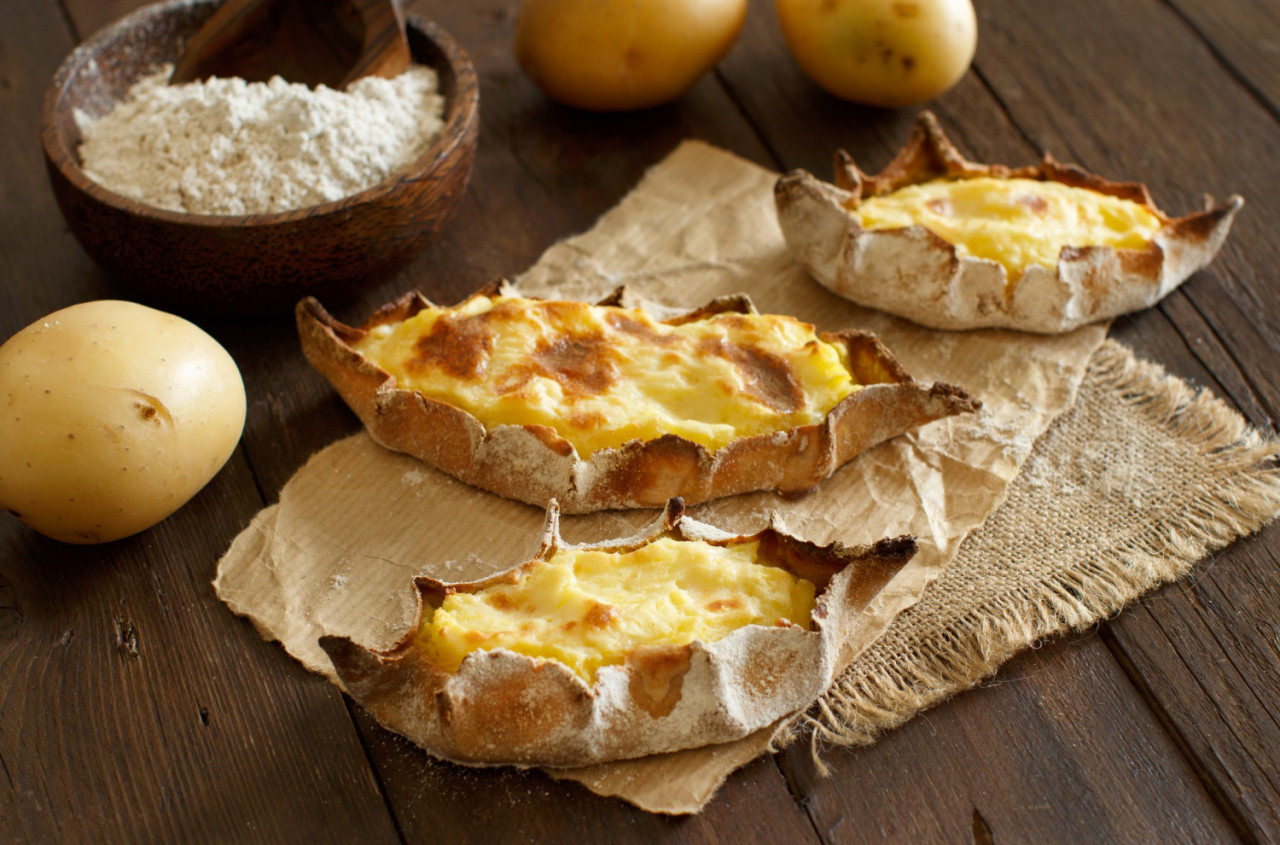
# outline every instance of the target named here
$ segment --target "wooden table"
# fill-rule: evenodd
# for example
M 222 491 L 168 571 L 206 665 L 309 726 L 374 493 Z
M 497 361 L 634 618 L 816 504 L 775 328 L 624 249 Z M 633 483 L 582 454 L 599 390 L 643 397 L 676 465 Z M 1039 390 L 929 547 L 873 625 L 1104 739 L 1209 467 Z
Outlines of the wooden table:
M 805 746 L 758 760 L 733 776 L 703 814 L 683 820 L 652 816 L 534 772 L 465 769 L 435 761 L 389 732 L 221 605 L 209 584 L 219 555 L 312 452 L 357 429 L 357 421 L 301 358 L 290 318 L 203 322 L 236 358 L 246 380 L 250 413 L 240 450 L 211 484 L 177 515 L 137 537 L 93 548 L 48 542 L 7 516 L 0 520 L 0 840 L 11 841 L 748 841 L 1276 841 L 1280 832 L 1280 525 L 1238 542 L 1174 585 L 1084 635 L 1054 642 L 1014 660 L 989 684 L 924 714 L 868 749 L 827 751 L 833 777 L 818 777 Z M 1220 258 L 1157 308 L 1116 323 L 1114 337 L 1232 403 L 1256 426 L 1273 433 L 1280 400 L 1280 167 L 1280 7 L 1255 0 L 979 0 L 980 42 L 974 71 L 932 107 L 971 158 L 1029 164 L 1045 149 L 1110 177 L 1145 179 L 1163 208 L 1181 214 L 1199 205 L 1201 192 L 1245 194 L 1248 202 Z M 778 171 L 802 166 L 829 177 L 831 151 L 843 145 L 865 166 L 879 168 L 902 142 L 916 110 L 872 111 L 826 97 L 800 77 L 776 30 L 770 2 L 756 0 L 740 41 L 720 68 L 674 104 L 642 113 L 603 115 L 575 112 L 544 100 L 518 69 L 510 49 L 516 2 L 418 3 L 463 42 L 481 72 L 483 121 L 475 179 L 444 236 L 409 267 L 339 314 L 353 319 L 412 286 L 451 302 L 491 278 L 518 273 L 556 240 L 587 228 L 683 139 L 701 138 Z M 0 338 L 64 305 L 112 295 L 109 281 L 67 233 L 47 184 L 37 136 L 41 96 L 54 68 L 79 40 L 139 4 L 136 0 L 6 0 L 0 6 Z

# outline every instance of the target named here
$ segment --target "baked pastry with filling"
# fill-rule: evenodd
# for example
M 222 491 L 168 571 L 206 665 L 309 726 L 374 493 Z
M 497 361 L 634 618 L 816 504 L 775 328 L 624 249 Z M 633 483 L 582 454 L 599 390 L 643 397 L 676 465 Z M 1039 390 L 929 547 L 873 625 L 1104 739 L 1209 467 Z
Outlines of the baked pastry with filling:
M 412 627 L 386 651 L 371 650 L 339 636 L 320 639 L 348 693 L 382 723 L 440 757 L 468 763 L 579 766 L 725 742 L 745 736 L 811 704 L 831 683 L 842 645 L 863 621 L 862 612 L 917 550 L 912 537 L 886 539 L 864 548 L 822 547 L 789 536 L 774 524 L 750 536 L 734 536 L 686 517 L 678 500 L 671 502 L 650 530 L 637 537 L 594 545 L 567 545 L 559 537 L 557 508 L 549 508 L 542 548 L 529 562 L 480 581 L 450 585 L 423 576 L 414 580 L 419 605 Z
M 640 308 L 623 307 L 618 296 L 599 304 L 531 299 L 498 284 L 452 307 L 435 306 L 419 294 L 406 295 L 354 329 L 335 320 L 313 298 L 301 301 L 296 313 L 303 350 L 382 445 L 413 455 L 466 482 L 507 497 L 543 506 L 554 497 L 567 514 L 628 507 L 660 507 L 676 495 L 692 503 L 754 490 L 807 491 L 862 450 L 926 422 L 980 407 L 962 389 L 943 384 L 918 385 L 872 335 L 854 331 L 818 335 L 812 326 L 787 316 L 757 314 L 746 297 L 728 297 L 676 318 L 659 321 Z
M 774 188 L 779 222 L 791 253 L 821 284 L 855 302 L 941 329 L 1001 327 L 1044 333 L 1062 332 L 1155 304 L 1216 256 L 1243 201 L 1238 195 L 1219 206 L 1209 199 L 1205 210 L 1175 219 L 1157 209 L 1144 184 L 1113 182 L 1046 155 L 1039 165 L 1019 168 L 979 164 L 964 159 L 941 130 L 934 116 L 923 112 L 902 152 L 876 177 L 862 172 L 844 151 L 837 152 L 835 184 L 824 183 L 802 170 L 783 175 Z

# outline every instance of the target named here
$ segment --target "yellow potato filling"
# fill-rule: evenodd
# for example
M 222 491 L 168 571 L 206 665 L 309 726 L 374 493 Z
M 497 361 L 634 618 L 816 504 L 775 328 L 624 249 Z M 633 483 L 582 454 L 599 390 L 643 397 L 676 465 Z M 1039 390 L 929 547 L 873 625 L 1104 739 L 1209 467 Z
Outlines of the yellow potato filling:
M 476 296 L 453 308 L 430 307 L 399 323 L 377 326 L 352 347 L 394 377 L 397 385 L 462 408 L 489 428 L 501 425 L 543 425 L 555 430 L 585 458 L 599 450 L 674 433 L 714 451 L 740 437 L 771 433 L 821 421 L 836 404 L 859 388 L 851 376 L 846 349 L 818 339 L 813 326 L 787 316 L 726 313 L 678 325 L 662 324 L 640 309 L 507 297 Z
M 492 585 L 477 593 L 449 594 L 418 634 L 418 646 L 441 668 L 455 672 L 466 655 L 474 651 L 504 648 L 532 657 L 561 661 L 590 684 L 600 667 L 624 663 L 628 653 L 640 645 L 684 645 L 696 640 L 710 644 L 747 625 L 796 625 L 808 630 L 815 597 L 815 585 L 780 568 L 759 562 L 757 541 L 722 546 L 664 537 L 630 552 L 561 550 L 523 574 L 517 583 Z
M 1062 247 L 1109 246 L 1120 248 L 1143 248 L 1161 228 L 1161 219 L 1140 203 L 1056 182 L 1018 178 L 1004 179 L 981 177 L 954 181 L 938 180 L 910 186 L 862 202 L 853 212 L 865 229 L 877 230 L 922 225 L 957 247 L 960 254 L 993 260 L 1005 268 L 1010 285 L 1016 282 L 1031 264 L 1055 269 Z

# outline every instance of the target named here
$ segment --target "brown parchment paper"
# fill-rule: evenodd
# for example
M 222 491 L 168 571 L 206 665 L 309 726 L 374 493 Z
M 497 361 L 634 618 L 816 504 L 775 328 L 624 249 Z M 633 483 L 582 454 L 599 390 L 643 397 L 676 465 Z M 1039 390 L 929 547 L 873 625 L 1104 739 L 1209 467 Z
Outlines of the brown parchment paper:
M 794 314 L 826 331 L 849 327 L 874 330 L 918 381 L 959 383 L 985 403 L 980 413 L 936 422 L 866 452 L 806 496 L 795 500 L 761 492 L 691 508 L 693 516 L 732 531 L 755 532 L 777 511 L 791 532 L 816 542 L 860 543 L 907 532 L 918 536 L 921 552 L 886 589 L 843 654 L 846 663 L 863 651 L 943 570 L 965 538 L 1001 503 L 1036 439 L 1057 416 L 1071 406 L 1091 355 L 1105 337 L 1105 327 L 1091 326 L 1060 336 L 1034 336 L 996 330 L 954 333 L 930 330 L 847 303 L 815 283 L 790 260 L 776 222 L 771 191 L 777 175 L 704 144 L 689 141 L 649 172 L 635 190 L 586 233 L 554 246 L 516 282 L 526 294 L 595 300 L 622 284 L 657 310 L 695 307 L 720 294 L 748 292 L 762 311 Z M 409 458 L 383 450 L 362 434 L 338 442 L 314 456 L 283 489 L 279 503 L 262 511 L 221 560 L 215 585 L 221 598 L 312 670 L 333 676 L 317 639 L 324 634 L 346 635 L 373 647 L 389 645 L 410 623 L 413 611 L 411 578 L 420 573 L 451 581 L 472 579 L 520 563 L 537 549 L 542 510 L 484 494 Z M 775 732 L 763 731 L 735 743 L 627 762 L 554 773 L 657 812 L 685 813 L 698 811 L 730 772 L 768 748 Z M 651 512 L 611 512 L 563 519 L 565 538 L 575 542 L 630 534 L 653 518 Z

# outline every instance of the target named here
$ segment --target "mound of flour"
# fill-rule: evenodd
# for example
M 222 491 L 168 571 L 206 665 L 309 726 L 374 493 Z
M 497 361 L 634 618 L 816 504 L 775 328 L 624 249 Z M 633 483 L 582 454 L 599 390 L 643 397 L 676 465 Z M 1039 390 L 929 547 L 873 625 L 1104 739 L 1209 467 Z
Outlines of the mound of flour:
M 115 192 L 159 208 L 193 213 L 231 215 L 278 212 L 336 200 L 370 187 L 413 162 L 438 135 L 442 127 L 443 97 L 437 93 L 436 75 L 430 68 L 415 66 L 392 80 L 366 76 L 340 92 L 323 86 L 313 89 L 276 78 L 264 83 L 224 77 L 169 87 L 169 65 L 132 85 L 126 99 L 97 121 L 79 110 L 75 116 L 83 139 L 78 152 L 89 177 Z

